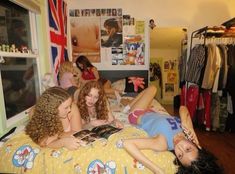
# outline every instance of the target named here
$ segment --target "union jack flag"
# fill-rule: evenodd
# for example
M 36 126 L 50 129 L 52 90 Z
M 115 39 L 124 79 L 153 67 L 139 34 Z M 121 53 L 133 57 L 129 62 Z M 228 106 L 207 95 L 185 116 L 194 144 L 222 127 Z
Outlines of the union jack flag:
M 55 77 L 58 75 L 59 68 L 61 63 L 62 63 L 66 60 L 68 60 L 67 43 L 67 4 L 63 1 L 65 0 L 48 0 L 48 10 L 49 18 L 50 34 L 51 54 L 53 62 L 54 73 Z

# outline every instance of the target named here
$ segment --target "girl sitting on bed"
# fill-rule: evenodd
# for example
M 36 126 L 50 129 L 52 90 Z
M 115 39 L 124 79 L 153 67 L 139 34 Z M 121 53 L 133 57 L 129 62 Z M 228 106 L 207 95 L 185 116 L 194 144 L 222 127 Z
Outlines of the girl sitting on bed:
M 103 88 L 99 82 L 95 81 L 89 81 L 91 82 L 87 82 L 81 90 L 78 97 L 78 107 L 82 117 L 83 121 L 84 128 L 88 128 L 106 124 L 114 123 L 115 126 L 121 128 L 123 127 L 122 123 L 119 120 L 115 119 L 110 109 L 110 106 L 107 99 Z
M 77 101 L 77 99 L 80 89 L 83 85 L 80 79 L 81 79 L 81 72 L 78 68 L 73 66 L 73 62 L 69 61 L 66 61 L 62 63 L 59 68 L 59 84 L 62 88 L 67 90 L 70 94 L 71 95 L 73 96 L 75 104 Z
M 79 140 L 71 135 L 75 132 L 80 131 L 82 127 L 82 123 L 79 111 L 76 104 L 72 103 L 72 98 L 67 91 L 59 87 L 51 87 L 42 93 L 33 109 L 31 118 L 29 122 L 26 127 L 26 134 L 30 136 L 33 141 L 43 147 L 47 147 L 56 148 L 65 147 L 71 150 L 77 149 L 79 146 Z
M 169 150 L 173 150 L 176 156 L 176 160 L 179 164 L 178 173 L 182 174 L 183 173 L 187 174 L 192 173 L 199 174 L 203 173 L 208 174 L 217 174 L 221 173 L 220 167 L 216 164 L 214 156 L 205 150 L 200 147 L 196 134 L 195 134 L 191 118 L 187 109 L 185 106 L 181 106 L 179 112 L 180 118 L 167 115 L 162 113 L 156 112 L 152 109 L 148 109 L 155 95 L 157 90 L 154 86 L 150 86 L 140 93 L 125 109 L 130 110 L 129 119 L 130 123 L 136 125 L 146 131 L 150 137 L 148 138 L 131 139 L 127 139 L 123 141 L 123 145 L 126 151 L 138 161 L 142 163 L 154 173 L 164 173 L 160 167 L 155 164 L 142 153 L 141 150 L 146 149 L 151 149 L 159 152 Z
M 88 58 L 87 57 L 82 55 L 83 56 L 79 56 L 76 60 L 76 63 L 77 67 L 81 70 L 82 74 L 82 82 L 85 83 L 91 81 L 99 81 L 103 86 L 105 92 L 107 96 L 107 97 L 112 98 L 116 98 L 118 101 L 119 102 L 121 98 L 119 93 L 120 93 L 119 91 L 112 89 L 110 81 L 106 79 L 100 78 L 99 73 L 96 67 L 92 65 Z

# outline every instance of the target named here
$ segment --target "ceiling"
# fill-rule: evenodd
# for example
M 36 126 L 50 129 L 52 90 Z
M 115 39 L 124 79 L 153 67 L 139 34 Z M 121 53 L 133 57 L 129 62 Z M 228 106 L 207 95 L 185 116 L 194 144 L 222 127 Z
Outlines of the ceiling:
M 183 29 L 182 27 L 163 28 L 161 28 L 155 27 L 154 29 L 150 29 L 150 49 L 181 49 L 181 42 L 183 38 L 185 38 L 186 33 Z

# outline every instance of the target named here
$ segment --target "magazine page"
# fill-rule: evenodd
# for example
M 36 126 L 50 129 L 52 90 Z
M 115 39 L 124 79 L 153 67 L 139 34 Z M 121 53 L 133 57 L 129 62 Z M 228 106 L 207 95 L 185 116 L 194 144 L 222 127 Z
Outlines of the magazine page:
M 82 146 L 85 146 L 93 142 L 98 139 L 103 138 L 108 139 L 109 136 L 115 133 L 120 131 L 122 129 L 106 124 L 108 125 L 103 125 L 92 128 L 94 129 L 88 130 L 89 129 L 82 130 L 73 134 L 73 136 L 82 140 L 81 143 Z
M 108 139 L 109 136 L 115 133 L 120 131 L 122 129 L 118 128 L 117 128 L 113 126 L 106 124 L 107 125 L 103 125 L 95 127 L 90 131 L 92 132 L 99 136 L 100 137 Z
M 97 134 L 89 130 L 84 130 L 77 132 L 74 134 L 73 133 L 74 137 L 81 139 L 79 140 L 82 140 L 81 143 L 82 146 L 85 146 L 95 141 L 95 140 L 100 138 Z

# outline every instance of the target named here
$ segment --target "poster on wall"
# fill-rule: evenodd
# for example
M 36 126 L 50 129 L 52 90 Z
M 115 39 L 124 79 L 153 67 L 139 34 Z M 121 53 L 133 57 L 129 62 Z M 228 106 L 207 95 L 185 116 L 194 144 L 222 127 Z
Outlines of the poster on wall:
M 101 46 L 104 47 L 122 47 L 123 42 L 122 37 L 122 17 L 105 17 L 101 18 Z
M 72 51 L 73 62 L 79 55 L 83 55 L 87 56 L 90 61 L 94 63 L 101 63 L 101 48 L 110 48 L 110 53 L 112 47 L 122 47 L 122 9 L 118 8 L 119 9 L 71 9 L 69 15 L 70 13 L 70 27 Z
M 144 34 L 145 30 L 144 31 L 145 27 L 145 22 L 143 21 L 136 21 L 135 26 L 136 35 L 137 34 Z
M 116 47 L 112 48 L 112 55 L 111 53 L 112 57 L 112 65 L 124 65 L 123 52 L 123 48 L 121 47 L 114 48 Z
M 124 56 L 123 64 L 126 65 L 143 65 L 145 64 L 144 57 L 144 50 L 145 46 L 143 36 L 141 35 L 129 35 L 124 37 L 124 48 L 123 52 Z
M 174 90 L 175 91 L 174 87 L 174 83 L 165 83 L 165 95 L 168 96 L 172 96 L 173 98 L 174 94 Z
M 165 60 L 163 65 L 164 77 L 164 94 L 166 98 L 170 97 L 170 98 L 174 97 L 174 96 L 178 91 L 177 92 L 178 78 L 178 69 L 177 60 L 175 59 L 167 59 L 169 60 Z
M 88 57 L 88 59 L 92 62 L 100 62 L 100 36 L 99 32 L 100 28 L 100 17 L 96 14 L 100 15 L 96 9 L 76 9 L 74 10 L 70 10 L 70 29 L 71 37 L 72 53 L 73 61 L 80 55 L 84 55 Z

